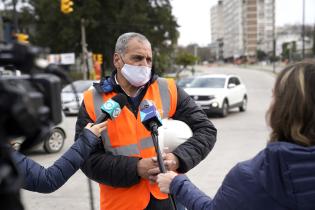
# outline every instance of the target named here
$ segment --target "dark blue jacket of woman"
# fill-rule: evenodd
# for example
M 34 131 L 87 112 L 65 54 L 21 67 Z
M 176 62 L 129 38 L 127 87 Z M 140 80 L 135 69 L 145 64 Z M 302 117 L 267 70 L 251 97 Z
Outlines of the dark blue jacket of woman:
M 222 185 L 213 199 L 206 195 L 190 182 L 186 176 L 182 175 L 176 176 L 171 183 L 170 192 L 175 195 L 176 199 L 190 209 L 203 210 L 201 209 L 216 210 L 298 210 L 315 210 L 315 146 L 311 147 L 304 147 L 284 142 L 270 143 L 266 148 L 252 159 L 238 164 L 232 169 L 225 178 Z
M 17 167 L 21 174 L 24 179 L 24 184 L 23 188 L 27 190 L 43 193 L 50 193 L 60 188 L 80 167 L 88 157 L 95 148 L 99 140 L 97 136 L 87 129 L 83 129 L 81 134 L 77 141 L 51 166 L 46 169 L 42 166 L 34 161 L 28 158 L 22 154 L 18 152 L 13 152 L 13 159 L 16 163 Z

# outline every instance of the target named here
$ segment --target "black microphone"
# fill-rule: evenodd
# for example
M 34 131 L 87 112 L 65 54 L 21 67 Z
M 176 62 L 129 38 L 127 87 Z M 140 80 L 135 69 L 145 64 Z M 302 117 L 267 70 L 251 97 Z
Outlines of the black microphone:
M 121 93 L 118 94 L 105 102 L 101 107 L 102 114 L 97 118 L 94 124 L 98 124 L 107 120 L 108 119 L 113 119 L 117 117 L 120 113 L 122 109 L 127 103 L 128 102 L 127 99 L 126 95 L 125 95 Z
M 159 113 L 156 108 L 156 107 L 152 101 L 148 100 L 145 100 L 141 102 L 140 107 L 140 118 L 142 123 L 146 128 L 148 130 L 157 134 L 158 134 L 157 128 L 161 126 L 162 125 L 162 121 Z

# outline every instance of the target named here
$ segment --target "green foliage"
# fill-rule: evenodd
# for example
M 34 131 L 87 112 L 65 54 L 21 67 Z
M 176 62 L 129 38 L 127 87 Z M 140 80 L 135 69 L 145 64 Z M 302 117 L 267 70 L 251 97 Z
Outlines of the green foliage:
M 175 60 L 176 64 L 181 65 L 185 66 L 183 67 L 185 68 L 190 65 L 196 64 L 195 63 L 198 59 L 198 57 L 196 57 L 193 55 L 187 52 L 186 52 L 183 51 L 178 53 Z
M 53 53 L 68 52 L 72 52 L 81 53 L 81 18 L 84 18 L 86 23 L 86 38 L 89 51 L 103 54 L 105 65 L 109 68 L 112 61 L 112 56 L 117 38 L 123 33 L 132 31 L 144 34 L 151 42 L 155 57 L 155 66 L 161 68 L 166 68 L 170 63 L 168 55 L 172 52 L 175 45 L 176 45 L 179 34 L 177 30 L 178 25 L 172 13 L 171 6 L 169 0 L 139 0 L 135 1 L 121 0 L 86 0 L 79 6 L 74 0 L 74 12 L 67 15 L 60 13 L 60 1 L 42 0 L 29 0 L 30 7 L 27 11 L 33 18 L 33 22 L 35 30 L 31 37 L 32 43 L 36 45 L 49 47 Z
M 282 44 L 282 54 L 281 54 L 283 59 L 287 59 L 292 60 L 296 53 L 297 48 L 296 46 L 296 42 L 294 41 L 290 42 L 286 42 Z
M 281 55 L 283 59 L 289 59 L 290 49 L 288 47 L 289 43 L 283 43 L 282 46 L 282 51 Z
M 82 80 L 84 78 L 83 73 L 84 72 L 78 71 L 69 71 L 67 74 L 71 80 L 72 81 L 78 80 Z
M 260 61 L 266 60 L 267 56 L 267 55 L 264 51 L 260 50 L 257 50 L 256 54 L 257 56 L 257 60 Z

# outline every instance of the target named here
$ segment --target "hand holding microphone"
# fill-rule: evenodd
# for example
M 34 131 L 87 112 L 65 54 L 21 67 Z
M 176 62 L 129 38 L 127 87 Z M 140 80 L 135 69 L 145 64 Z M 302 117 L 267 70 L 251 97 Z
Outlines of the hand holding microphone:
M 98 137 L 102 136 L 101 135 L 101 132 L 105 130 L 106 128 L 107 130 L 107 121 L 103 121 L 105 122 L 102 122 L 98 124 L 88 123 L 85 127 L 85 129 L 87 129 L 91 131 L 92 133 Z

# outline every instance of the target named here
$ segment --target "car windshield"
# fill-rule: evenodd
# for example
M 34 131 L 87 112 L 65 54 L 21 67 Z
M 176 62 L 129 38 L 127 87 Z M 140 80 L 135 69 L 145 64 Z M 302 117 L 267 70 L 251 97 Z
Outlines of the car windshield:
M 82 93 L 90 87 L 93 83 L 93 81 L 85 80 L 87 81 L 77 81 L 73 82 L 74 87 L 75 87 L 77 92 L 80 93 Z M 62 92 L 67 93 L 73 92 L 71 85 L 70 84 L 64 87 Z
M 224 88 L 225 80 L 227 79 L 223 78 L 197 78 L 193 80 L 192 83 L 190 83 L 189 87 L 192 88 Z
M 183 78 L 179 80 L 178 79 L 177 85 L 180 87 L 186 87 L 188 83 L 189 84 L 194 78 L 193 77 L 189 77 L 187 78 Z

